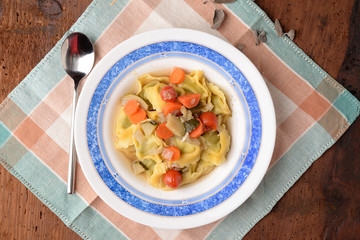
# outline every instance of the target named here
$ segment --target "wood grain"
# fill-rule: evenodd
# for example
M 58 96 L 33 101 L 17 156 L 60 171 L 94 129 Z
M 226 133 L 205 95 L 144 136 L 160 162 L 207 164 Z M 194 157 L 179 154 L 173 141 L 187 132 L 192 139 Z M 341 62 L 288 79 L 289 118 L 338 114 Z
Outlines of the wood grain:
M 309 169 L 285 195 L 267 216 L 263 219 L 247 234 L 245 239 L 357 239 L 360 235 L 360 190 L 359 186 L 360 178 L 360 123 L 359 118 L 338 141 L 338 142 L 313 164 Z M 281 1 L 280 5 L 272 1 L 255 1 L 272 19 L 278 18 L 285 27 L 285 31 L 291 28 L 296 30 L 297 34 L 294 42 L 318 64 L 347 88 L 360 100 L 359 56 L 360 44 L 359 1 L 322 1 Z
M 10 92 L 38 63 L 51 49 L 73 24 L 91 2 L 91 0 L 61 1 L 52 0 L 0 0 L 0 87 L 1 91 L 0 98 L 1 102 Z M 63 222 L 49 209 L 39 200 L 19 181 L 1 166 L 0 171 L 0 239 L 82 239 L 74 232 L 65 226 Z
M 312 165 L 309 169 L 282 198 L 270 213 L 264 218 L 246 235 L 245 239 L 354 239 L 360 235 L 360 190 L 358 186 L 360 181 L 360 122 L 358 119 L 337 143 Z M 279 19 L 285 31 L 292 29 L 296 31 L 295 43 L 328 73 L 338 80 L 358 98 L 360 98 L 359 63 L 360 42 L 359 31 L 359 0 L 352 1 L 322 0 L 313 1 L 307 0 L 257 0 L 256 2 L 269 16 L 272 20 Z M 75 0 L 71 1 L 55 0 L 0 0 L 0 102 L 4 99 L 10 92 L 36 65 L 56 43 L 90 4 L 91 0 Z M 64 225 L 60 219 L 43 204 L 14 177 L 1 166 L 0 171 L 0 239 L 81 239 L 78 235 Z

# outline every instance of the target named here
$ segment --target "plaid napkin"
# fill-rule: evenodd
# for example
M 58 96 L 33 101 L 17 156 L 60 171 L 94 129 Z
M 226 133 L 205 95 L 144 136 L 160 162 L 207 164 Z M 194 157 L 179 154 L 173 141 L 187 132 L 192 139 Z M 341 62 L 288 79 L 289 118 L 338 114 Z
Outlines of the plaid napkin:
M 359 114 L 360 105 L 358 100 L 354 97 L 299 49 L 293 42 L 286 37 L 279 38 L 276 34 L 274 24 L 254 2 L 249 0 L 239 0 L 231 4 L 216 6 L 225 10 L 226 17 L 221 27 L 217 30 L 210 29 L 213 11 L 211 4 L 203 5 L 202 0 L 119 0 L 112 6 L 109 1 L 95 0 L 78 20 L 66 35 L 74 31 L 84 32 L 95 42 L 97 62 L 110 50 L 124 40 L 138 33 L 158 28 L 181 27 L 204 31 L 226 40 L 234 45 L 244 44 L 243 52 L 257 67 L 265 79 L 272 96 L 275 106 L 277 125 L 276 143 L 271 165 L 264 179 L 256 191 L 242 206 L 226 217 L 214 223 L 193 229 L 181 230 L 171 230 L 155 229 L 128 220 L 107 206 L 95 193 L 87 182 L 79 166 L 77 167 L 76 194 L 70 195 L 66 194 L 66 183 L 73 87 L 72 81 L 65 73 L 60 62 L 60 48 L 63 38 L 0 105 L 0 162 L 53 211 L 58 215 L 65 224 L 85 239 L 221 239 L 226 238 L 231 239 L 243 237 L 260 219 L 266 215 L 283 195 L 317 158 L 339 138 Z M 266 31 L 267 42 L 256 46 L 252 30 Z

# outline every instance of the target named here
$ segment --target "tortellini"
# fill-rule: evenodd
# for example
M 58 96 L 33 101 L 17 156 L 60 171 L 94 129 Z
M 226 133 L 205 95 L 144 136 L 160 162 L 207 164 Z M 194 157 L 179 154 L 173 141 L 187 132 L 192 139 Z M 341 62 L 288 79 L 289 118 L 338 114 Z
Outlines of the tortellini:
M 203 135 L 204 141 L 206 145 L 206 149 L 201 153 L 201 158 L 203 161 L 212 163 L 214 165 L 218 166 L 225 161 L 225 154 L 229 151 L 230 143 L 229 141 L 230 137 L 224 125 L 222 127 L 222 131 L 221 131 L 217 134 L 215 131 L 207 133 Z
M 211 83 L 208 83 L 207 85 L 211 93 L 211 101 L 214 107 L 212 111 L 217 115 L 219 114 L 230 115 L 231 113 L 230 108 L 228 107 L 224 93 L 215 85 Z
M 158 163 L 162 162 L 161 155 L 161 154 L 156 152 L 157 149 L 160 149 L 165 145 L 163 141 L 158 137 L 154 134 L 150 134 L 146 136 L 144 134 L 144 137 L 140 143 L 136 138 L 134 134 L 132 137 L 132 140 L 135 147 L 137 159 L 142 160 L 147 159 L 151 159 Z M 134 131 L 140 131 L 142 135 L 141 123 L 134 128 Z
M 153 82 L 148 84 L 146 84 L 141 93 L 144 100 L 148 102 L 152 107 L 152 109 L 158 112 L 162 112 L 166 102 L 162 100 L 160 95 L 160 91 L 165 85 L 165 84 L 158 82 Z
M 115 147 L 118 148 L 126 148 L 133 145 L 132 137 L 133 135 L 133 131 L 135 127 L 130 121 L 126 114 L 124 112 L 122 107 L 121 109 L 116 122 L 116 130 L 115 135 L 117 136 L 117 140 L 115 143 Z
M 176 162 L 179 166 L 177 167 L 182 168 L 184 168 L 190 165 L 191 163 L 196 162 L 200 159 L 201 153 L 201 149 L 200 145 L 193 144 L 187 141 L 181 141 L 181 139 L 174 137 L 173 138 L 170 144 L 179 148 L 181 153 L 180 157 Z
M 140 108 L 144 108 L 147 118 L 136 124 L 131 121 L 131 116 L 126 114 L 124 110 L 126 102 L 122 102 L 115 123 L 115 134 L 116 138 L 114 146 L 118 150 L 126 152 L 132 162 L 133 169 L 136 174 L 145 174 L 148 182 L 154 187 L 164 190 L 173 190 L 171 186 L 166 183 L 165 176 L 170 171 L 176 171 L 181 176 L 179 186 L 195 182 L 200 177 L 210 172 L 217 166 L 221 165 L 226 159 L 226 155 L 230 148 L 231 140 L 226 124 L 226 120 L 231 117 L 231 110 L 228 106 L 224 92 L 216 85 L 207 81 L 202 71 L 195 70 L 186 75 L 182 82 L 177 84 L 171 83 L 168 76 L 153 76 L 147 73 L 141 76 L 136 80 L 137 88 L 135 93 L 127 95 L 126 101 L 141 98 Z M 171 118 L 165 115 L 164 107 L 170 102 L 162 96 L 162 89 L 166 86 L 171 86 L 175 91 L 177 96 L 200 94 L 197 105 L 192 108 L 186 108 L 183 104 L 180 110 L 169 113 L 179 118 L 175 124 L 168 124 Z M 215 116 L 216 124 L 210 125 L 201 119 L 204 112 L 210 112 Z M 160 125 L 165 125 L 170 132 L 170 138 L 160 135 Z M 200 131 L 200 135 L 194 138 L 192 134 L 195 130 Z M 174 131 L 173 126 L 184 129 L 181 131 Z M 179 151 L 168 150 L 173 146 Z M 179 132 L 186 132 L 179 136 Z M 176 105 L 179 100 L 175 98 Z

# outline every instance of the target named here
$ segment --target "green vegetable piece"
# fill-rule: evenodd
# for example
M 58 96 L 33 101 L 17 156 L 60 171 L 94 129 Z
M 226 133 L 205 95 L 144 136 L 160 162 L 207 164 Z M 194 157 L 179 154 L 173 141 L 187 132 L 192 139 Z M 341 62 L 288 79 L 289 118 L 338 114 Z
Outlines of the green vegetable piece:
M 185 122 L 184 123 L 185 131 L 189 133 L 193 131 L 199 124 L 200 122 L 198 120 L 194 119 L 191 119 Z
M 207 146 L 208 146 L 208 149 L 210 149 L 214 151 L 219 151 L 221 147 L 220 141 L 220 137 L 217 131 L 210 131 L 212 132 L 208 132 L 203 135 L 204 138 Z
M 145 159 L 139 162 L 146 170 L 152 170 L 155 165 L 155 161 L 151 159 Z
M 131 126 L 132 124 L 132 123 L 129 119 L 127 115 L 125 115 L 124 118 L 122 125 L 122 127 L 126 129 L 127 128 Z
M 138 162 L 140 166 L 141 165 L 145 170 L 148 170 L 148 167 L 142 162 L 140 161 Z
M 177 136 L 179 137 L 183 137 L 185 135 L 185 131 L 184 126 L 180 119 L 177 117 L 173 115 L 169 114 L 167 118 L 167 120 L 166 127 Z
M 141 124 L 141 126 L 146 137 L 147 136 L 148 136 L 152 134 L 155 130 L 157 126 L 156 124 L 152 124 L 151 122 L 145 122 Z
M 145 171 L 146 169 L 144 167 L 145 165 L 140 162 L 135 162 L 133 165 L 133 169 L 135 173 L 135 174 L 139 174 Z

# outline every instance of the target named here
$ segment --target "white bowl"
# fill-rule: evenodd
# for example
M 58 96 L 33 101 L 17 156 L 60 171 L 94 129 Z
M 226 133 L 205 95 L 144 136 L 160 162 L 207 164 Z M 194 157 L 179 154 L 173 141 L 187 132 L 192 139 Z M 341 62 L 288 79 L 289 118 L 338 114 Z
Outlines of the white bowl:
M 242 204 L 254 191 L 262 179 L 270 162 L 275 140 L 275 116 L 272 100 L 263 79 L 255 67 L 241 52 L 221 39 L 202 32 L 185 29 L 164 29 L 152 31 L 137 35 L 121 43 L 106 55 L 94 68 L 82 90 L 78 103 L 75 124 L 75 142 L 80 164 L 88 181 L 95 191 L 108 205 L 121 214 L 137 222 L 157 228 L 178 229 L 192 228 L 218 220 L 228 214 Z M 114 149 L 114 122 L 118 107 L 120 97 L 131 91 L 138 76 L 145 73 L 160 72 L 170 69 L 175 66 L 180 67 L 188 71 L 199 69 L 203 71 L 207 80 L 214 83 L 224 91 L 229 105 L 232 111 L 232 116 L 228 123 L 231 140 L 231 145 L 225 162 L 216 168 L 209 174 L 200 178 L 197 182 L 183 186 L 175 191 L 162 191 L 151 186 L 143 179 L 132 172 L 130 162 L 118 151 Z

